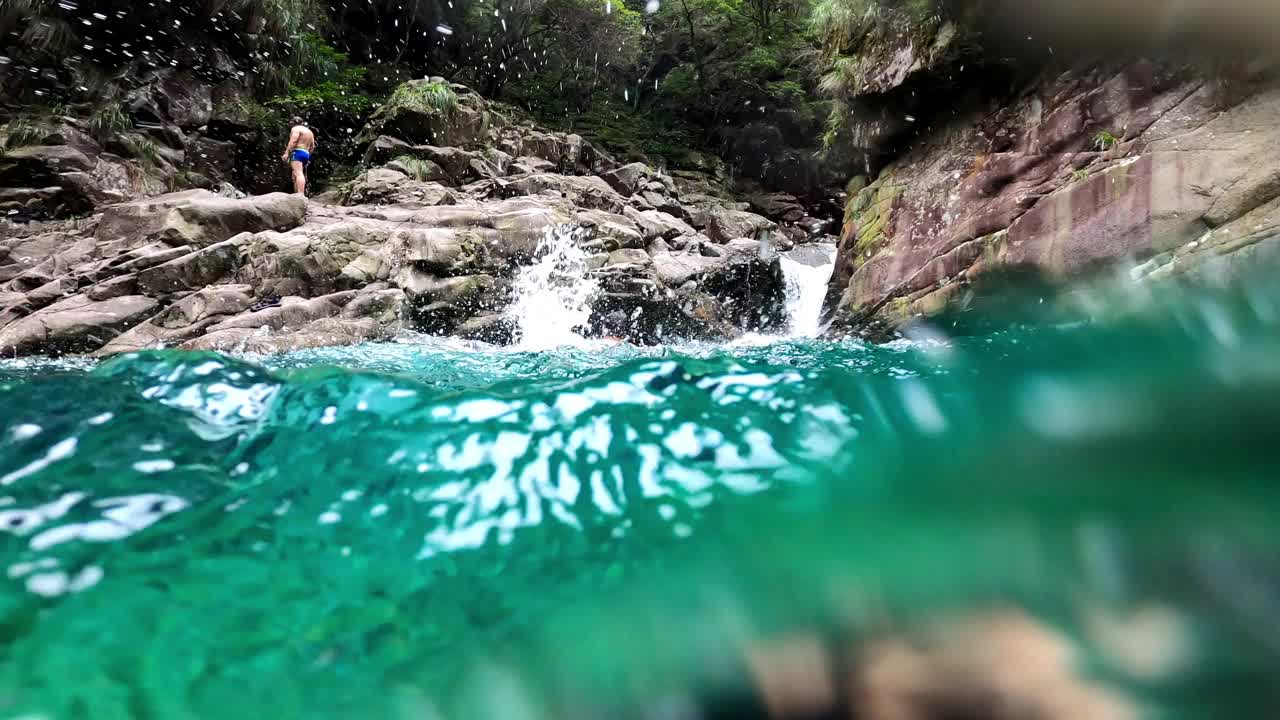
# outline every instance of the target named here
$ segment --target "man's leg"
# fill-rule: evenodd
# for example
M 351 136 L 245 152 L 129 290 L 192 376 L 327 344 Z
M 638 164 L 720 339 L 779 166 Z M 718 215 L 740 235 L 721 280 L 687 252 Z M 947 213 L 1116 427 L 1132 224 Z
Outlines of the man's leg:
M 305 185 L 306 181 L 304 167 L 302 162 L 295 160 L 290 163 L 292 171 L 292 177 L 294 185 L 294 191 L 298 194 L 305 194 Z

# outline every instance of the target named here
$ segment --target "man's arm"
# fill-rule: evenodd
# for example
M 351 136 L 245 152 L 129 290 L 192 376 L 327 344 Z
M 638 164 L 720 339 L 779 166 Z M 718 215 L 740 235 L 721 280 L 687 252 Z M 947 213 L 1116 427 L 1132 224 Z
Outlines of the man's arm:
M 285 161 L 288 161 L 289 155 L 296 146 L 300 137 L 300 131 L 295 127 L 291 133 L 289 142 L 282 156 Z

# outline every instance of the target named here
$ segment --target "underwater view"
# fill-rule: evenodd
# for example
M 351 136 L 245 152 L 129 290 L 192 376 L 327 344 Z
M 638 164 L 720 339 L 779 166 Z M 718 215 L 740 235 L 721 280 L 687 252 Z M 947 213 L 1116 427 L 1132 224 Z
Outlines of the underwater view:
M 1280 45 L 1280 2 L 1251 0 L 0 0 L 0 720 L 1239 720 L 1280 716 Z
M 0 364 L 3 561 L 1 697 L 8 717 L 747 717 L 769 681 L 768 651 L 810 663 L 804 649 L 888 638 L 927 619 L 989 616 L 1014 625 L 1008 648 L 972 629 L 978 653 L 959 669 L 892 668 L 861 693 L 944 693 L 961 676 L 987 692 L 1040 693 L 1025 717 L 1240 717 L 1274 705 L 1277 516 L 1275 421 L 1280 414 L 1280 296 L 1269 281 L 1226 291 L 1145 293 L 1116 318 L 1090 321 L 1067 312 L 981 335 L 949 338 L 941 329 L 887 343 L 768 338 L 726 346 L 692 344 L 644 348 L 590 341 L 541 353 L 424 337 L 255 358 L 167 350 L 126 354 L 102 361 L 19 359 Z M 985 643 L 1002 659 L 1038 665 L 1030 675 L 1011 679 L 981 661 Z M 791 699 L 802 706 L 824 695 L 820 686 Z

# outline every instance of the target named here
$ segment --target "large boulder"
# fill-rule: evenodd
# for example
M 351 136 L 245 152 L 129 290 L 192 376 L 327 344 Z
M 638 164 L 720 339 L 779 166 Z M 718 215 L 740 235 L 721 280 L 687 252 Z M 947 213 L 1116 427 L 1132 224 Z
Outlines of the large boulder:
M 486 136 L 491 120 L 487 104 L 478 94 L 464 86 L 429 80 L 418 79 L 409 81 L 399 86 L 388 101 L 374 113 L 369 126 L 362 137 L 368 141 L 379 135 L 388 135 L 414 144 L 466 148 L 478 145 Z
M 262 294 L 310 298 L 359 287 L 385 280 L 390 276 L 392 265 L 383 248 L 391 233 L 381 224 L 350 221 L 316 226 L 306 226 L 287 233 L 267 232 L 255 234 L 244 241 L 245 262 L 237 274 L 239 281 L 254 286 Z
M 228 240 L 195 250 L 168 261 L 140 269 L 136 276 L 136 285 L 142 291 L 151 295 L 161 295 L 190 290 L 198 290 L 214 283 L 233 277 L 243 263 L 244 250 L 253 236 L 249 233 L 243 233 Z
M 724 243 L 734 239 L 742 238 L 755 239 L 761 237 L 764 233 L 778 229 L 776 223 L 756 214 L 744 211 L 724 208 L 715 208 L 710 211 L 705 233 L 715 242 Z
M 156 239 L 171 245 L 207 246 L 230 238 L 242 232 L 259 232 L 269 230 L 287 230 L 301 225 L 306 215 L 306 200 L 300 195 L 276 193 L 239 199 L 223 197 L 206 190 L 191 190 L 107 207 L 97 228 L 96 237 L 100 243 L 135 247 Z
M 449 205 L 457 203 L 457 194 L 438 182 L 412 180 L 405 172 L 406 168 L 393 163 L 385 167 L 371 170 L 357 177 L 352 183 L 344 199 L 345 205 L 385 204 L 418 205 L 422 206 Z M 428 170 L 428 174 L 444 179 L 449 178 L 439 167 L 430 161 L 417 161 L 430 164 L 439 175 Z
M 83 295 L 76 295 L 55 303 L 0 329 L 0 355 L 54 354 L 90 352 L 99 348 L 121 333 L 152 315 L 160 306 L 156 299 L 139 295 L 123 296 L 97 302 Z
M 172 123 L 182 128 L 194 128 L 206 125 L 210 121 L 213 111 L 213 87 L 196 77 L 182 73 L 161 80 L 155 87 L 155 96 L 161 109 Z

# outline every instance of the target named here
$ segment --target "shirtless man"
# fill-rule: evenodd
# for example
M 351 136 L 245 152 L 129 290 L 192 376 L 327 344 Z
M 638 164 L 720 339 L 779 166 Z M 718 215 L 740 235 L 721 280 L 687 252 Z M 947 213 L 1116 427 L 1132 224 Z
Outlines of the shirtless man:
M 282 161 L 290 165 L 292 172 L 295 193 L 304 195 L 307 181 L 306 172 L 317 144 L 314 133 L 304 125 L 301 118 L 296 116 L 291 119 L 292 129 L 288 145 L 282 157 Z

